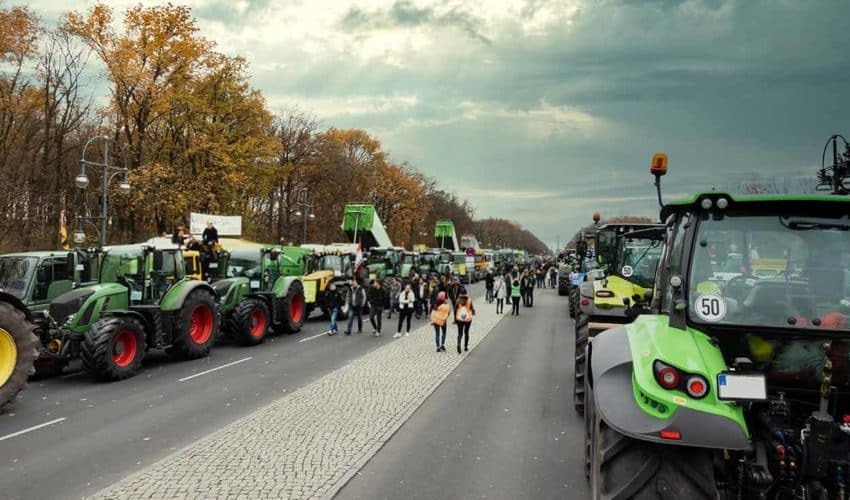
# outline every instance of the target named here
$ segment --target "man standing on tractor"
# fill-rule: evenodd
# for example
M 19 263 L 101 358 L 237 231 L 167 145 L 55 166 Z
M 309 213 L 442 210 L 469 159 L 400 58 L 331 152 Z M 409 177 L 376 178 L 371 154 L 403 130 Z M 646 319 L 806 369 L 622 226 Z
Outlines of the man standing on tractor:
M 357 320 L 358 328 L 357 333 L 362 333 L 362 328 L 363 324 L 362 317 L 362 312 L 363 308 L 366 303 L 366 294 L 360 285 L 359 281 L 356 277 L 352 282 L 347 294 L 346 301 L 349 307 L 349 315 L 347 327 L 345 334 L 350 336 L 355 316 Z
M 211 221 L 208 221 L 205 229 L 202 234 L 202 241 L 206 247 L 211 248 L 219 243 L 218 234 L 217 230 Z

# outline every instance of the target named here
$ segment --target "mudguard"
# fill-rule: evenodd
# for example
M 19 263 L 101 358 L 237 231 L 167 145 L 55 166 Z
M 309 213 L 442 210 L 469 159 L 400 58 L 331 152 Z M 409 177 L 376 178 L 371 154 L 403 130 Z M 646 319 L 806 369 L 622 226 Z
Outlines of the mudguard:
M 127 317 L 131 317 L 140 321 L 148 333 L 156 332 L 156 327 L 150 318 L 137 311 L 127 310 L 116 310 L 106 312 L 101 315 L 101 318 L 110 316 Z
M 183 303 L 190 293 L 198 289 L 207 290 L 212 296 L 217 298 L 217 294 L 213 287 L 206 282 L 195 280 L 183 280 L 168 290 L 160 302 L 160 310 L 163 312 L 171 312 L 180 310 L 183 306 Z
M 592 281 L 586 281 L 578 284 L 580 296 L 579 306 L 582 314 L 592 317 L 595 312 L 594 295 L 594 286 L 596 282 Z M 588 299 L 588 305 L 582 305 L 581 299 Z
M 619 432 L 636 439 L 665 444 L 720 449 L 741 450 L 750 449 L 749 435 L 740 406 L 716 400 L 716 383 L 717 365 L 706 371 L 695 369 L 704 347 L 694 348 L 695 355 L 686 360 L 670 356 L 672 352 L 651 341 L 646 342 L 636 341 L 637 336 L 653 336 L 652 328 L 638 324 L 645 317 L 641 315 L 635 323 L 601 332 L 590 342 L 588 356 L 590 367 L 589 381 L 596 412 L 606 423 Z M 656 383 L 651 371 L 654 359 L 671 360 L 681 369 L 706 376 L 711 388 L 709 394 L 699 401 L 682 392 L 666 390 Z M 680 440 L 668 440 L 660 437 L 661 431 L 679 431 Z M 668 335 L 688 336 L 693 333 L 673 329 Z M 650 316 L 657 320 L 666 317 Z M 681 340 L 686 344 L 690 340 L 686 338 Z M 710 360 L 709 364 L 716 364 L 716 360 Z M 662 343 L 669 339 L 659 338 Z
M 103 315 L 109 311 L 119 309 L 127 309 L 129 305 L 129 296 L 127 288 L 117 283 L 104 283 L 76 289 L 61 295 L 52 301 L 49 307 L 50 316 L 58 323 L 75 334 L 84 334 Z M 75 315 L 70 322 L 65 322 L 71 314 Z
M 277 279 L 274 284 L 272 288 L 273 293 L 276 298 L 282 298 L 286 296 L 291 285 L 293 283 L 297 281 L 300 282 L 301 280 L 300 276 L 282 276 Z M 304 301 L 309 302 L 314 302 L 315 300 L 312 301 L 306 300 Z M 305 300 L 306 296 L 307 292 L 305 289 Z
M 251 293 L 249 279 L 244 277 L 236 277 L 217 281 L 212 284 L 218 298 L 219 305 L 223 313 L 233 309 Z
M 19 310 L 25 314 L 27 320 L 29 321 L 32 319 L 30 311 L 23 302 L 16 297 L 10 294 L 0 291 L 0 302 L 4 302 L 8 303 L 13 307 Z

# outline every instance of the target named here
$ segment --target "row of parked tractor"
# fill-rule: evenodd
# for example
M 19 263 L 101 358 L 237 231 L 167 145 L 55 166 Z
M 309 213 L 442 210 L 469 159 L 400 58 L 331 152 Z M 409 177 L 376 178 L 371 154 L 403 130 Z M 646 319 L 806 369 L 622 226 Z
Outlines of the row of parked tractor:
M 0 255 L 0 407 L 13 400 L 30 376 L 47 377 L 59 374 L 72 360 L 80 359 L 85 370 L 98 380 L 118 380 L 136 375 L 148 350 L 161 349 L 181 359 L 205 357 L 220 338 L 246 346 L 260 344 L 270 333 L 296 333 L 314 311 L 328 312 L 327 302 L 331 283 L 343 293 L 355 278 L 361 282 L 419 275 L 446 274 L 474 283 L 497 265 L 513 266 L 526 258 L 524 252 L 509 250 L 491 251 L 480 248 L 474 236 L 465 234 L 459 244 L 452 221 L 438 220 L 435 229 L 435 247 L 412 251 L 393 245 L 372 205 L 352 204 L 345 207 L 342 228 L 349 240 L 345 243 L 293 246 L 268 245 L 225 237 L 208 246 L 192 238 L 179 241 L 165 236 L 134 244 L 62 251 L 25 252 Z M 345 306 L 340 316 L 349 314 Z
M 574 404 L 585 420 L 585 468 L 593 498 L 748 499 L 847 499 L 850 494 L 850 205 L 844 180 L 850 172 L 850 147 L 846 156 L 836 160 L 836 168 L 822 170 L 819 179 L 834 192 L 819 196 L 738 196 L 711 190 L 680 202 L 662 204 L 660 180 L 667 170 L 667 156 L 658 153 L 651 163 L 661 207 L 659 224 L 601 224 L 596 213 L 593 224 L 581 229 L 577 244 L 561 253 L 560 294 L 569 296 L 568 314 L 575 319 L 570 335 L 575 337 Z

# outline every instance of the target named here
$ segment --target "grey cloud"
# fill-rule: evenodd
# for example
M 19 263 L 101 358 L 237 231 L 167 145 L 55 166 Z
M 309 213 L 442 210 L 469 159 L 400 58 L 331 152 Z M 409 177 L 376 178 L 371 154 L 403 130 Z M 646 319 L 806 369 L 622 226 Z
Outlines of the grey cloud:
M 367 11 L 353 6 L 345 15 L 340 22 L 340 27 L 349 32 L 359 32 L 393 28 L 415 27 L 424 26 L 440 27 L 449 26 L 458 29 L 474 40 L 489 44 L 491 40 L 483 34 L 481 20 L 455 6 L 445 13 L 438 13 L 434 6 L 418 7 L 409 0 L 396 0 L 389 9 L 383 10 Z

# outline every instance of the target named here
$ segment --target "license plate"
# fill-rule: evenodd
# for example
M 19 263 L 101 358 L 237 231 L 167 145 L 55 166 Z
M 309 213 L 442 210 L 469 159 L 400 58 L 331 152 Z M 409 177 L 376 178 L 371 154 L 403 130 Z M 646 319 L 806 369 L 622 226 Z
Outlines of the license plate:
M 718 387 L 718 398 L 722 400 L 767 400 L 766 383 L 764 375 L 759 375 L 722 373 L 718 375 L 717 385 Z
M 217 269 L 218 267 L 218 263 L 213 262 L 209 264 L 209 268 L 212 269 Z
M 141 301 L 142 299 L 142 292 L 140 291 L 131 291 L 130 296 L 130 300 L 133 301 Z
M 251 289 L 259 289 L 260 287 L 260 281 L 258 280 L 254 280 L 250 281 L 249 285 Z

